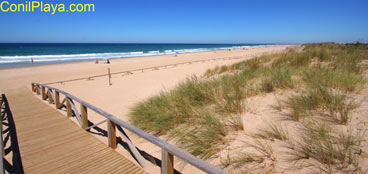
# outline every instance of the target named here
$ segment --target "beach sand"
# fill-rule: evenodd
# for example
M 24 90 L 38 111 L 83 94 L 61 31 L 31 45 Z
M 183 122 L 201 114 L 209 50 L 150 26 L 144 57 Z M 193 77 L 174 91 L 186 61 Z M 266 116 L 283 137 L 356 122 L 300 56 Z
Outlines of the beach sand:
M 129 75 L 125 74 L 119 74 L 113 75 L 111 79 L 112 85 L 109 85 L 109 81 L 107 76 L 100 77 L 87 80 L 87 79 L 50 85 L 63 90 L 124 120 L 129 122 L 127 115 L 130 108 L 139 102 L 163 91 L 171 89 L 180 82 L 193 75 L 201 76 L 208 69 L 223 65 L 228 65 L 260 55 L 267 53 L 278 52 L 287 49 L 288 45 L 276 46 L 253 48 L 242 50 L 222 51 L 180 54 L 177 56 L 171 55 L 111 60 L 111 64 L 96 64 L 92 61 L 75 63 L 36 66 L 32 67 L 13 68 L 0 70 L 0 91 L 4 92 L 8 89 L 18 88 L 24 86 L 31 89 L 31 82 L 47 83 L 104 74 L 110 69 L 112 73 L 150 67 L 186 62 L 202 60 L 208 60 L 203 62 L 188 63 L 183 65 L 173 66 L 169 66 L 165 68 L 146 70 L 142 72 L 135 72 Z M 159 159 L 161 151 L 158 147 L 129 133 L 128 134 L 136 146 Z M 176 168 L 183 169 L 184 173 L 190 172 L 191 173 L 197 171 L 191 167 L 185 166 L 176 161 Z M 94 123 L 101 122 L 104 118 L 90 111 L 89 118 Z M 121 147 L 116 150 L 134 161 L 127 152 Z M 240 59 L 211 60 L 218 58 L 230 58 L 242 56 Z M 149 170 L 155 173 L 160 170 L 156 168 Z M 97 137 L 100 139 L 106 143 L 106 137 Z M 103 123 L 100 128 L 104 128 L 107 126 Z

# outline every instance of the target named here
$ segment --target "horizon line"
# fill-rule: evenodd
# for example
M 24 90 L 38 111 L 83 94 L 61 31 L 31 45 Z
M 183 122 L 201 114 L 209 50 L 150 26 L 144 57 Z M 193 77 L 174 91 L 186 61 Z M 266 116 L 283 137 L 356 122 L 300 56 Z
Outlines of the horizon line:
M 207 43 L 205 42 L 201 43 L 183 42 L 0 42 L 0 44 L 214 44 L 212 45 L 221 44 L 229 44 L 227 45 L 236 44 L 258 44 L 256 45 L 265 44 L 269 44 L 267 45 L 276 44 L 302 44 L 300 43 L 276 43 L 278 42 L 272 43 L 263 43 L 259 42 L 251 43 Z

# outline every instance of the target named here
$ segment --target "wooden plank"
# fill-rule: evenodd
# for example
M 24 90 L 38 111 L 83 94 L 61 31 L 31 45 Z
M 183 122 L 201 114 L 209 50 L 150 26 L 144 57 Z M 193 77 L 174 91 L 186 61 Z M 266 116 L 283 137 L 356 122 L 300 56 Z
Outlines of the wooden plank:
M 52 99 L 52 103 L 49 104 L 51 104 L 55 103 L 55 95 L 53 90 L 50 90 L 51 97 Z M 55 92 L 56 92 L 56 91 L 55 90 Z
M 60 101 L 60 97 L 59 92 L 55 91 L 55 105 L 56 109 L 59 109 L 61 106 Z
M 36 130 L 38 131 L 33 131 L 29 133 L 20 132 L 19 139 L 21 139 L 23 143 L 26 146 L 34 144 L 32 143 L 43 142 L 43 141 L 51 145 L 54 143 L 52 142 L 58 142 L 60 137 L 61 140 L 62 138 L 66 139 L 70 137 L 72 138 L 76 136 L 80 136 L 78 134 L 74 134 L 75 131 L 80 130 L 73 126 L 64 127 L 62 128 L 67 130 L 63 131 L 57 131 L 61 128 L 60 127 L 59 125 L 58 128 L 55 128 L 51 126 L 47 127 L 41 127 L 43 128 Z M 50 138 L 46 135 L 49 134 L 41 131 L 43 130 L 47 130 L 54 135 L 54 139 L 52 140 L 47 140 Z M 31 129 L 29 128 L 25 128 L 24 130 Z M 38 136 L 34 134 L 39 134 L 39 136 Z M 38 144 L 34 145 L 32 146 L 38 146 L 36 145 Z M 28 147 L 31 148 L 31 146 Z
M 53 104 L 54 103 L 52 93 L 50 90 L 46 93 L 48 93 L 48 98 L 49 104 Z
M 108 137 L 108 146 L 114 149 L 118 148 L 117 147 L 116 138 L 116 127 L 114 123 L 109 120 L 107 121 Z
M 64 97 L 64 98 L 60 104 L 58 109 L 59 109 L 63 106 L 66 101 L 66 97 Z
M 98 152 L 102 148 L 98 142 L 92 142 L 88 139 L 84 136 L 78 138 L 77 140 L 77 137 L 73 138 L 68 145 L 63 141 L 70 140 L 70 139 L 63 140 L 61 139 L 57 141 L 61 142 L 63 142 L 58 144 L 53 147 L 45 146 L 42 144 L 38 146 L 37 145 L 38 149 L 34 148 L 32 148 L 30 152 L 27 147 L 23 146 L 22 148 L 27 150 L 22 155 L 24 156 L 24 160 L 30 162 L 29 164 L 33 164 L 36 166 L 40 166 L 44 165 L 40 163 L 50 164 L 54 161 L 63 161 L 68 159 L 69 158 L 74 158 L 81 155 L 82 152 L 84 156 L 89 154 L 82 151 L 92 152 L 91 151 L 92 148 L 96 148 Z M 90 142 L 92 143 L 87 144 L 85 143 L 78 143 L 78 141 L 83 141 Z M 40 153 L 45 153 L 48 155 L 40 155 Z
M 79 173 L 83 172 L 80 169 L 82 165 L 82 167 L 87 166 L 94 169 L 95 170 L 102 167 L 105 169 L 106 163 L 102 165 L 98 163 L 93 166 L 89 165 L 91 163 L 98 160 L 98 161 L 102 163 L 103 159 L 109 159 L 110 163 L 111 161 L 109 154 L 111 151 L 104 150 L 102 151 L 93 151 L 93 153 L 92 153 L 88 151 L 84 151 L 77 156 L 72 159 L 67 159 L 71 161 L 68 161 L 69 165 L 68 166 L 60 165 L 59 164 L 59 168 L 56 168 L 56 170 L 50 170 L 49 174 L 50 173 L 55 173 L 56 171 L 57 170 L 57 173 Z M 117 166 L 112 166 L 115 167 Z
M 101 109 L 94 106 L 68 93 L 62 90 L 45 85 L 40 84 L 38 83 L 34 83 L 36 84 L 59 92 L 71 99 L 85 106 L 99 114 L 109 120 L 122 127 L 152 143 L 160 147 L 171 154 L 172 154 L 190 164 L 207 173 L 219 174 L 228 173 L 222 169 L 212 165 L 188 153 L 183 150 L 176 147 L 138 128 L 123 121 L 109 113 L 106 112 Z M 128 139 L 127 144 L 132 144 Z M 125 140 L 125 135 L 121 135 Z M 133 146 L 135 145 L 130 145 Z M 135 148 L 130 148 L 133 149 Z
M 37 84 L 36 86 L 36 94 L 39 95 L 40 95 L 40 88 Z
M 4 168 L 3 159 L 5 155 L 4 149 L 3 136 L 3 124 L 2 126 L 3 119 L 1 115 L 2 113 L 3 102 L 3 98 L 1 96 L 0 107 L 0 159 L 1 157 L 0 162 L 0 174 L 4 174 L 5 172 Z
M 87 107 L 83 105 L 80 105 L 81 115 L 81 127 L 84 129 L 88 127 L 88 120 Z
M 31 86 L 32 92 L 36 92 L 35 87 L 35 86 L 32 82 Z
M 107 120 L 103 120 L 103 121 L 97 123 L 86 128 L 85 129 L 85 130 L 89 130 L 97 126 L 106 122 L 107 122 Z
M 147 161 L 146 161 L 137 149 L 136 147 L 126 135 L 126 134 L 123 130 L 119 129 L 119 132 L 122 137 L 128 145 L 129 148 L 132 153 L 142 168 L 144 168 L 148 167 Z
M 69 101 L 66 97 L 67 107 L 67 117 L 72 117 L 72 109 L 70 99 Z
M 106 150 L 101 149 L 101 146 L 100 146 L 96 144 L 92 144 L 91 148 L 87 146 L 85 150 L 84 151 L 83 146 L 79 146 L 75 149 L 71 149 L 70 151 L 63 151 L 65 152 L 60 154 L 62 155 L 57 156 L 57 154 L 50 154 L 50 156 L 55 158 L 46 158 L 42 159 L 42 158 L 38 159 L 42 162 L 36 164 L 32 166 L 31 165 L 27 166 L 29 170 L 33 173 L 56 173 L 54 172 L 50 172 L 54 170 L 61 171 L 63 170 L 66 171 L 65 173 L 74 173 L 72 172 L 67 172 L 69 166 L 73 164 L 73 163 L 77 164 L 81 167 L 82 167 L 86 164 L 80 166 L 81 163 L 77 161 L 84 161 L 88 160 L 90 155 L 94 153 L 102 153 Z M 92 168 L 96 169 L 95 166 Z
M 75 116 L 76 117 L 78 122 L 79 122 L 80 125 L 82 125 L 81 115 L 79 113 L 74 103 L 71 99 L 67 98 L 67 99 L 69 102 L 71 106 L 72 111 L 74 112 Z
M 74 122 L 64 117 L 62 113 L 58 112 L 37 98 L 26 89 L 20 89 L 17 91 L 9 92 L 8 99 L 12 109 L 17 128 L 18 138 L 25 172 L 30 174 L 37 173 L 124 173 L 133 171 L 128 173 L 146 173 L 138 165 L 132 162 L 107 146 L 92 135 L 77 126 Z M 34 109 L 43 111 L 41 112 L 34 111 Z
M 33 117 L 29 119 L 27 119 L 17 120 L 17 121 L 19 124 L 17 127 L 26 129 L 31 129 L 28 132 L 23 132 L 18 134 L 19 136 L 24 134 L 33 133 L 33 131 L 39 131 L 39 129 L 43 129 L 45 127 L 50 127 L 61 124 L 59 122 L 63 120 L 65 118 L 61 117 L 56 117 L 48 118 L 43 115 L 39 117 Z M 22 122 L 28 122 L 26 123 L 20 123 Z M 56 113 L 52 113 L 50 114 L 54 114 Z M 64 126 L 62 127 L 66 127 L 68 126 Z M 38 119 L 39 121 L 35 120 Z M 32 129 L 29 128 L 34 128 Z
M 174 174 L 174 160 L 173 155 L 163 149 L 162 148 L 161 161 L 161 174 Z
M 44 86 L 41 86 L 41 96 L 43 100 L 45 100 L 47 96 L 46 95 L 46 90 Z
M 28 162 L 24 166 L 29 170 L 36 171 L 40 168 L 54 169 L 55 168 L 64 167 L 65 163 L 69 163 L 74 160 L 81 158 L 81 160 L 87 160 L 92 153 L 101 152 L 105 151 L 101 145 L 102 144 L 96 143 L 87 144 L 83 143 L 72 143 L 72 145 L 62 145 L 62 144 L 55 148 L 51 148 L 45 149 L 41 152 L 36 152 L 32 154 L 28 153 L 23 155 L 25 156 L 24 160 Z M 47 153 L 47 155 L 37 155 L 41 153 Z M 83 140 L 85 139 L 80 139 Z

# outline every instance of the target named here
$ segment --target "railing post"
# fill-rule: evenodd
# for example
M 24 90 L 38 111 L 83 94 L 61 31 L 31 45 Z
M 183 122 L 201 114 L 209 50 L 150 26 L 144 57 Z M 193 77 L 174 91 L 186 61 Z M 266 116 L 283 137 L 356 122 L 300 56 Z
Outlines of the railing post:
M 41 88 L 41 92 L 42 96 L 41 94 L 43 100 L 47 99 L 46 98 L 46 92 L 45 87 L 42 86 Z
M 110 87 L 112 85 L 111 81 L 111 77 L 110 68 L 108 68 L 108 72 L 109 82 Z
M 59 92 L 55 91 L 54 90 L 55 94 L 55 105 L 56 109 L 59 109 L 60 107 L 60 97 Z
M 167 150 L 162 149 L 161 164 L 161 174 L 174 174 L 174 160 L 173 155 L 166 151 Z
M 1 152 L 0 159 L 1 157 L 0 164 L 0 174 L 5 174 L 3 159 L 5 155 L 4 147 L 3 138 L 3 128 L 2 124 L 3 120 L 2 115 L 2 106 L 3 98 L 1 98 L 0 105 L 0 148 Z
M 38 85 L 34 86 L 36 87 L 36 94 L 39 95 L 40 95 L 40 91 L 39 90 Z
M 114 149 L 118 148 L 117 147 L 116 138 L 116 128 L 115 123 L 110 120 L 107 120 L 108 137 L 108 146 Z
M 67 110 L 67 117 L 72 117 L 72 109 L 70 101 L 70 99 L 66 98 Z
M 32 84 L 32 92 L 36 92 L 35 87 L 35 86 L 32 82 L 31 86 Z
M 81 115 L 81 127 L 84 129 L 88 127 L 88 118 L 87 111 L 87 107 L 82 104 L 80 105 Z
M 54 100 L 53 102 L 53 98 L 51 92 L 49 90 L 48 94 L 49 104 L 53 104 Z

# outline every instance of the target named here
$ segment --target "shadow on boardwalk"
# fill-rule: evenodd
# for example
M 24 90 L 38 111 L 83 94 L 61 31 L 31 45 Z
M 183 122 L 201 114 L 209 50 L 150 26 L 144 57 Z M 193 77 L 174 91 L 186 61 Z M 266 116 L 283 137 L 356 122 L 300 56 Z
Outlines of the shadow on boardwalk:
M 142 150 L 140 150 L 137 146 L 137 149 L 142 156 L 153 164 L 159 167 L 161 167 L 161 160 L 153 156 Z M 93 134 L 105 137 L 108 137 L 107 131 L 97 126 L 87 130 L 89 132 Z M 119 144 L 126 149 L 135 160 L 139 163 L 130 149 L 127 143 L 123 141 L 121 137 L 117 137 L 117 144 Z M 122 133 L 128 138 L 129 138 L 128 136 L 120 126 L 116 125 L 117 129 Z M 88 126 L 93 126 L 94 124 L 93 122 L 89 121 L 88 122 Z M 180 174 L 182 173 L 174 169 L 174 173 L 176 174 Z M 90 130 L 92 129 L 96 131 L 94 131 Z

